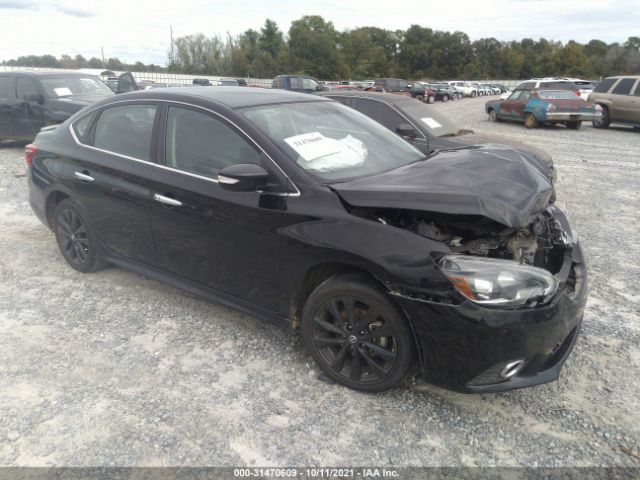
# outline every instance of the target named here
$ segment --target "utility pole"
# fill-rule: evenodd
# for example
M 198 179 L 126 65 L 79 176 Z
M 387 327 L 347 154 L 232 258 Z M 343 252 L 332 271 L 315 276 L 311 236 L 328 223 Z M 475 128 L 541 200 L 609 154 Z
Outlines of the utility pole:
M 169 65 L 167 66 L 171 66 L 174 62 L 174 47 L 173 34 L 172 25 L 170 25 L 170 52 Z
M 105 56 L 104 55 L 104 49 L 102 45 L 101 48 L 101 53 L 103 65 L 103 68 L 106 68 Z

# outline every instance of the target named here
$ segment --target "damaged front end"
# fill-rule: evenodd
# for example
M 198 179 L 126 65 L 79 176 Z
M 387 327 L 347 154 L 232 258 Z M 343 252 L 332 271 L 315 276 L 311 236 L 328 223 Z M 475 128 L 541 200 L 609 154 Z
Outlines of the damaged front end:
M 556 207 L 551 206 L 532 217 L 531 222 L 521 227 L 507 227 L 486 217 L 449 215 L 440 213 L 405 210 L 366 208 L 352 208 L 352 214 L 388 225 L 410 231 L 419 235 L 445 244 L 450 251 L 450 255 L 437 254 L 433 259 L 442 271 L 451 281 L 456 291 L 467 299 L 484 305 L 505 308 L 532 306 L 546 302 L 568 278 L 561 278 L 560 274 L 575 241 L 564 216 Z M 453 292 L 432 291 L 426 284 L 424 289 L 407 290 L 401 286 L 395 286 L 396 293 L 429 300 L 455 301 Z M 516 288 L 518 284 L 524 285 L 520 290 Z M 498 288 L 504 296 L 498 296 Z
M 556 380 L 578 336 L 587 295 L 587 274 L 581 250 L 563 213 L 553 205 L 548 205 L 546 209 L 533 216 L 530 222 L 520 227 L 508 227 L 485 217 L 455 216 L 431 212 L 366 208 L 353 208 L 350 213 L 397 228 L 401 228 L 446 245 L 451 253 L 432 253 L 431 258 L 435 266 L 450 283 L 448 290 L 431 278 L 418 285 L 400 283 L 388 286 L 390 292 L 407 315 L 418 340 L 423 376 L 430 382 L 463 392 L 495 392 L 526 387 Z

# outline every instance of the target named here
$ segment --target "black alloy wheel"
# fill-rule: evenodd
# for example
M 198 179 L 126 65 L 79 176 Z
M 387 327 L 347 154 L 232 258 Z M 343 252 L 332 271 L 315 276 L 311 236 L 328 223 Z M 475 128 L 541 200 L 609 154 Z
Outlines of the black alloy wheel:
M 90 272 L 101 268 L 104 264 L 99 258 L 96 250 L 95 243 L 92 239 L 85 221 L 78 207 L 70 199 L 65 199 L 55 209 L 53 218 L 56 238 L 59 248 L 63 256 L 69 265 L 75 269 L 82 272 Z
M 351 276 L 340 276 L 327 280 L 314 291 L 304 308 L 303 317 L 303 338 L 306 346 L 316 361 L 330 378 L 351 388 L 371 392 L 378 392 L 391 388 L 400 382 L 414 362 L 415 348 L 413 337 L 404 317 L 387 298 L 383 291 L 366 280 Z

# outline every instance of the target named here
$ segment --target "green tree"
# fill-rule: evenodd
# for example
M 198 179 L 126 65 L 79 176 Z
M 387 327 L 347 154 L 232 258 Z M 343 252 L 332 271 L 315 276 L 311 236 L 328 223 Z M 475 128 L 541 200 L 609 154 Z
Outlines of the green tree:
M 293 21 L 289 30 L 289 56 L 291 65 L 295 71 L 308 74 L 323 79 L 336 79 L 343 78 L 346 73 L 346 66 L 338 48 L 338 33 L 335 29 L 333 23 L 325 21 L 320 15 L 305 16 L 298 20 Z

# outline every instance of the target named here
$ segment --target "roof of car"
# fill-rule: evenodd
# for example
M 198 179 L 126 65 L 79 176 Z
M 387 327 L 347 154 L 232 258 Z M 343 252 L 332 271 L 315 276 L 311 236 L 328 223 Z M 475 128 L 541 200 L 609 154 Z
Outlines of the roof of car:
M 154 98 L 160 100 L 170 100 L 179 97 L 190 97 L 196 99 L 204 99 L 225 105 L 230 108 L 240 108 L 259 105 L 321 101 L 318 97 L 309 94 L 299 93 L 278 89 L 237 87 L 204 86 L 200 87 L 172 87 L 138 91 L 119 95 L 120 99 L 126 95 L 128 99 L 141 98 L 139 99 Z
M 62 72 L 53 70 L 52 71 L 36 70 L 15 70 L 13 71 L 8 71 L 0 72 L 0 75 L 13 75 L 36 76 L 85 76 L 83 77 L 92 76 L 96 76 L 85 72 L 74 72 L 66 71 Z
M 640 79 L 640 75 L 618 75 L 620 76 L 605 77 L 607 78 L 616 79 L 625 78 L 629 78 Z
M 314 96 L 330 97 L 333 96 L 343 96 L 367 98 L 378 100 L 393 104 L 403 103 L 409 101 L 415 102 L 419 101 L 407 96 L 389 93 L 367 92 L 356 90 L 334 90 L 332 91 L 321 92 L 311 95 Z

